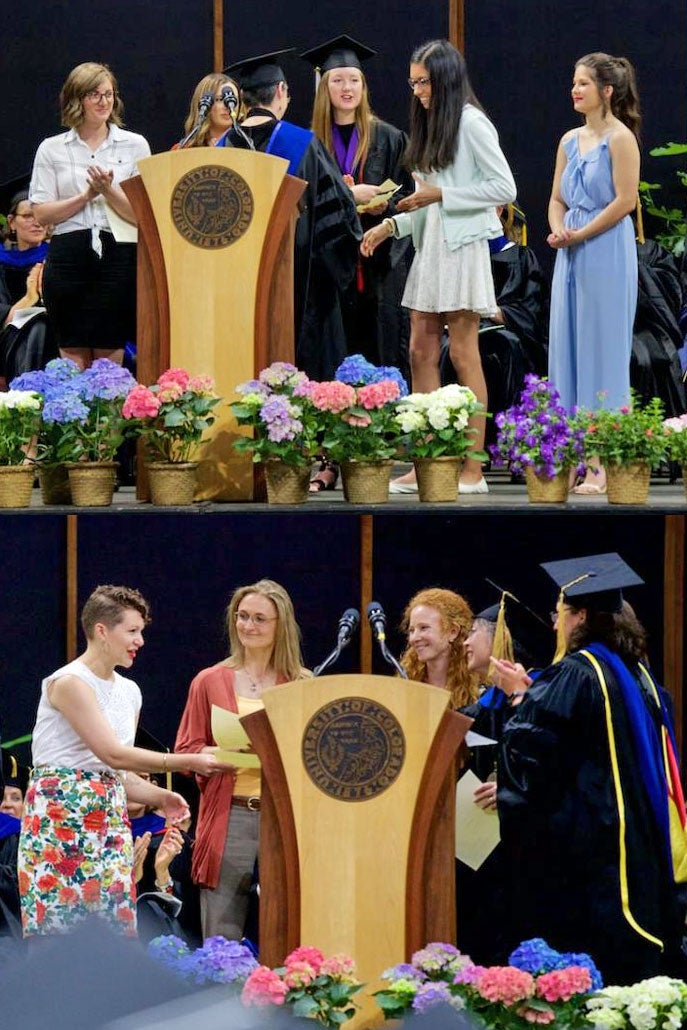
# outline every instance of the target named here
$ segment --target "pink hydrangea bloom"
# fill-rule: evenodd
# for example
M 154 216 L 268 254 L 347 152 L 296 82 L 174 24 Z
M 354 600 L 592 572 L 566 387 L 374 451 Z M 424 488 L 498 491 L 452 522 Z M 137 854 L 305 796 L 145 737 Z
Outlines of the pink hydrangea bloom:
M 187 389 L 195 393 L 205 395 L 214 395 L 215 391 L 215 382 L 212 376 L 206 375 L 200 375 L 189 378 Z
M 344 411 L 355 403 L 355 391 L 353 387 L 337 381 L 329 381 L 313 384 L 311 399 L 315 407 L 321 410 L 337 413 Z
M 527 1022 L 531 1024 L 551 1024 L 555 1019 L 555 1012 L 551 1009 L 537 1009 L 531 1008 L 525 1005 L 517 1008 L 517 1014 Z
M 359 388 L 357 392 L 358 403 L 368 410 L 380 408 L 392 401 L 397 400 L 400 396 L 399 384 L 391 380 L 382 380 L 381 382 L 369 384 Z
M 458 971 L 455 975 L 453 981 L 454 984 L 475 984 L 486 970 L 484 966 L 470 964 Z
M 184 391 L 180 384 L 169 381 L 166 385 L 159 388 L 158 396 L 162 404 L 172 402 L 178 399 L 183 395 Z
M 344 954 L 337 954 L 324 960 L 320 969 L 320 974 L 336 977 L 351 977 L 355 972 L 355 963 L 352 958 Z
M 586 993 L 590 991 L 592 986 L 590 973 L 587 968 L 579 966 L 570 966 L 564 969 L 552 971 L 539 976 L 536 981 L 536 991 L 539 996 L 550 1002 L 568 1001 L 576 994 Z
M 535 990 L 535 981 L 531 974 L 510 966 L 496 966 L 487 968 L 477 981 L 476 986 L 480 995 L 487 1000 L 493 1002 L 500 1002 L 507 1005 L 512 1005 L 519 1001 L 525 1000 L 533 995 Z
M 246 981 L 242 990 L 241 999 L 245 1005 L 267 1006 L 272 1004 L 277 1005 L 283 1005 L 288 989 L 286 985 L 274 971 L 265 966 L 260 966 L 251 972 Z
M 322 964 L 324 960 L 324 954 L 318 949 L 313 947 L 303 946 L 297 948 L 288 955 L 284 963 L 287 969 L 291 968 L 295 964 L 306 962 L 314 969 L 316 975 L 319 973 Z
M 174 384 L 179 386 L 183 393 L 188 387 L 190 378 L 189 374 L 186 370 L 179 368 L 171 368 L 162 373 L 157 382 L 158 386 L 162 389 Z
M 309 962 L 303 961 L 292 961 L 287 964 L 283 977 L 284 982 L 289 989 L 298 989 L 309 986 L 313 981 L 317 974 L 316 970 Z
M 370 416 L 366 415 L 361 416 L 348 413 L 342 415 L 342 421 L 355 428 L 366 428 L 371 424 L 372 420 Z
M 131 390 L 126 399 L 122 409 L 123 416 L 128 419 L 131 418 L 141 419 L 146 418 L 152 418 L 156 416 L 160 407 L 160 400 L 153 392 L 146 387 L 139 384 Z

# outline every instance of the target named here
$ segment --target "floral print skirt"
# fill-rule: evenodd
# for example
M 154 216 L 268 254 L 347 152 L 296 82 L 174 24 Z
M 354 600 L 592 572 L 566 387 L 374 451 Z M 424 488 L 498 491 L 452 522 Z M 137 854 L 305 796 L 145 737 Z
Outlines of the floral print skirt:
M 66 932 L 87 915 L 103 915 L 126 935 L 136 936 L 135 887 L 133 876 L 133 847 L 123 784 L 119 777 L 109 772 L 40 767 L 35 769 L 27 792 L 19 846 L 18 871 L 24 937 Z

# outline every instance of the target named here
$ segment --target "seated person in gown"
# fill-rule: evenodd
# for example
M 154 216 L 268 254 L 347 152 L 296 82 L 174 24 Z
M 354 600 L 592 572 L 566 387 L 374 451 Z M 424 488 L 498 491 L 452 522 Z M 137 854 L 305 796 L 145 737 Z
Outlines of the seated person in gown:
M 21 926 L 20 903 L 17 874 L 17 859 L 19 836 L 24 805 L 24 799 L 28 783 L 28 769 L 18 764 L 15 756 L 2 749 L 2 775 L 4 782 L 0 803 L 0 938 L 10 938 L 16 941 L 21 940 Z M 4 953 L 0 945 L 0 957 Z
M 288 173 L 308 181 L 300 205 L 300 215 L 296 224 L 294 263 L 295 350 L 296 364 L 312 378 L 320 380 L 333 378 L 335 370 L 347 355 L 346 337 L 338 298 L 355 277 L 362 230 L 351 191 L 345 185 L 335 162 L 313 133 L 284 120 L 290 99 L 288 85 L 278 60 L 285 50 L 231 64 L 225 71 L 238 80 L 246 113 L 245 119 L 222 136 L 216 145 L 247 149 L 251 144 L 258 151 L 289 159 Z

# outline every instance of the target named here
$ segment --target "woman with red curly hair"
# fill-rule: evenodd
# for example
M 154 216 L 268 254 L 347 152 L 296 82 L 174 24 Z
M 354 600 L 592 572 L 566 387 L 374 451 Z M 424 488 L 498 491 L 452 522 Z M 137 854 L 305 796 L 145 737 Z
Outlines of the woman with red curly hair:
M 458 593 L 442 588 L 428 588 L 420 591 L 408 602 L 402 620 L 402 628 L 407 635 L 408 645 L 400 660 L 410 678 L 449 690 L 451 694 L 451 707 L 457 709 L 474 702 L 477 697 L 477 679 L 469 672 L 464 644 L 472 625 L 473 615 L 469 604 Z

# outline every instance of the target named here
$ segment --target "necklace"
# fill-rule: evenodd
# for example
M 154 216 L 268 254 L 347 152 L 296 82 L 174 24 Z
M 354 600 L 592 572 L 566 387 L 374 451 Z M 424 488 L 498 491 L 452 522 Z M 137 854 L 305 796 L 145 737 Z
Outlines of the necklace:
M 266 685 L 273 685 L 264 681 L 268 678 L 266 672 L 254 679 L 245 664 L 243 667 L 243 671 L 249 684 L 249 689 L 251 694 L 258 696 Z

